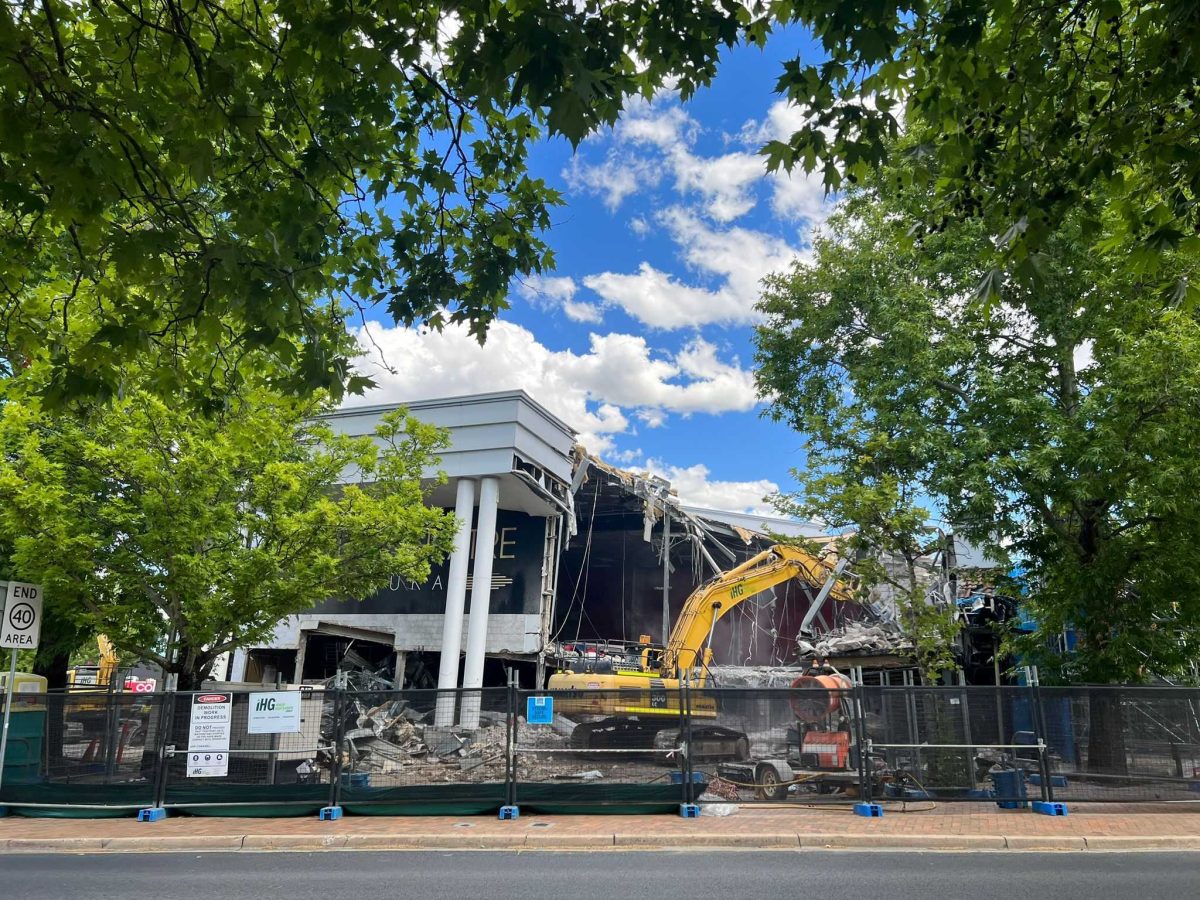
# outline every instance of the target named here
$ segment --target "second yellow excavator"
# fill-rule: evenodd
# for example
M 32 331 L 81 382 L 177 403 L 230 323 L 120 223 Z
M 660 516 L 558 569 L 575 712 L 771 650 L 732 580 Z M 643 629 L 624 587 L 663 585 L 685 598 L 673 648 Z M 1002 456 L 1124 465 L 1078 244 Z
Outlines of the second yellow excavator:
M 705 583 L 689 596 L 665 644 L 656 647 L 645 634 L 637 645 L 607 645 L 597 650 L 574 648 L 547 682 L 550 690 L 572 693 L 556 697 L 557 710 L 568 716 L 605 716 L 609 718 L 578 725 L 572 733 L 572 744 L 580 749 L 629 748 L 650 747 L 658 733 L 680 719 L 680 683 L 687 680 L 692 720 L 717 718 L 717 700 L 703 692 L 712 658 L 711 641 L 716 622 L 738 605 L 772 587 L 796 577 L 818 591 L 812 602 L 818 607 L 829 597 L 845 603 L 855 600 L 851 580 L 841 574 L 843 569 L 796 546 L 776 545 Z M 745 734 L 709 725 L 702 730 L 705 743 L 714 749 L 713 755 L 745 759 L 749 750 Z

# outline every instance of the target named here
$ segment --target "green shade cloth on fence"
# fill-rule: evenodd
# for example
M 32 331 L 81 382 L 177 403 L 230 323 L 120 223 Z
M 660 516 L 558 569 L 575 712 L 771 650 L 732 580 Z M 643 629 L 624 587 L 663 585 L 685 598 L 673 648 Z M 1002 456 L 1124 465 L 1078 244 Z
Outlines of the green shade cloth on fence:
M 578 784 L 539 783 L 517 785 L 517 804 L 524 811 L 550 814 L 626 814 L 675 812 L 683 801 L 682 785 L 676 784 Z
M 10 785 L 6 782 L 0 792 L 0 804 L 7 806 L 12 813 L 30 817 L 53 818 L 106 818 L 131 817 L 136 809 L 151 806 L 153 802 L 153 789 L 151 783 L 104 784 L 74 783 Z M 47 808 L 22 804 L 73 804 L 68 808 Z
M 200 816 L 244 817 L 281 817 L 315 815 L 330 800 L 330 785 L 260 785 L 229 783 L 201 783 L 198 779 L 195 783 L 173 783 L 168 786 L 164 805 L 173 811 Z M 234 804 L 209 806 L 203 804 Z
M 496 812 L 507 800 L 506 785 L 502 782 L 471 784 L 439 784 L 391 787 L 344 787 L 341 793 L 341 805 L 348 814 L 385 816 L 394 815 L 414 816 L 431 815 L 475 815 Z

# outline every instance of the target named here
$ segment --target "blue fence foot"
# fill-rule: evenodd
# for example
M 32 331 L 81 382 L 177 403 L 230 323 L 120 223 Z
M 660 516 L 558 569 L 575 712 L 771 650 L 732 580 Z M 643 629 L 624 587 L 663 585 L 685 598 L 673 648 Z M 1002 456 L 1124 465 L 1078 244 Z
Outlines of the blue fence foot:
M 1068 809 L 1066 803 L 1057 802 L 1035 801 L 1032 804 L 1032 810 L 1036 813 L 1052 816 L 1068 816 Z
M 341 819 L 343 814 L 343 809 L 339 806 L 329 806 L 321 808 L 319 815 L 319 820 L 326 821 L 333 821 Z
M 0 806 L 0 817 L 4 817 L 9 814 L 9 810 L 7 806 Z
M 499 813 L 499 820 L 514 820 L 519 818 L 520 813 L 519 806 L 513 805 L 505 805 L 500 808 Z
M 698 804 L 688 803 L 684 803 L 679 805 L 679 813 L 682 818 L 696 818 L 700 816 L 700 807 Z
M 862 802 L 854 804 L 853 809 L 854 814 L 863 817 L 883 817 L 883 809 L 879 804 Z
M 137 821 L 142 822 L 156 822 L 167 818 L 167 810 L 164 808 L 144 808 L 137 811 Z

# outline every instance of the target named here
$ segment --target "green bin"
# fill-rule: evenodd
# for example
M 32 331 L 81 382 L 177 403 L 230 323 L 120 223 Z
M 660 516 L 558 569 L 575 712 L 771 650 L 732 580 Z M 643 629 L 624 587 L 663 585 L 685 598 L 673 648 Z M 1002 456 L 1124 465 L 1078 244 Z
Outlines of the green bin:
M 25 673 L 17 673 L 14 686 L 13 706 L 9 722 L 8 739 L 3 761 L 3 786 L 41 783 L 42 779 L 42 764 L 46 717 L 45 695 L 46 681 L 43 677 Z M 7 672 L 0 675 L 0 691 L 7 691 Z M 0 702 L 6 695 L 0 692 Z

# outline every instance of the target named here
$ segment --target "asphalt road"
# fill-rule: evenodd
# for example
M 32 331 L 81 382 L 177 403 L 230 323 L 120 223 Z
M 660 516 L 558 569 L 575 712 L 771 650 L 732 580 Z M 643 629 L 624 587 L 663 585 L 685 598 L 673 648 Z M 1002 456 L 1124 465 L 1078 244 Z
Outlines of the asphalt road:
M 514 897 L 542 900 L 645 897 L 657 900 L 739 900 L 746 897 L 834 900 L 911 900 L 1051 897 L 1057 900 L 1182 899 L 1200 896 L 1200 853 L 1011 852 L 969 853 L 799 851 L 631 851 L 625 852 L 477 851 L 149 854 L 0 856 L 0 896 L 7 900 L 141 900 L 274 900 L 358 900 L 467 898 L 479 900 Z

